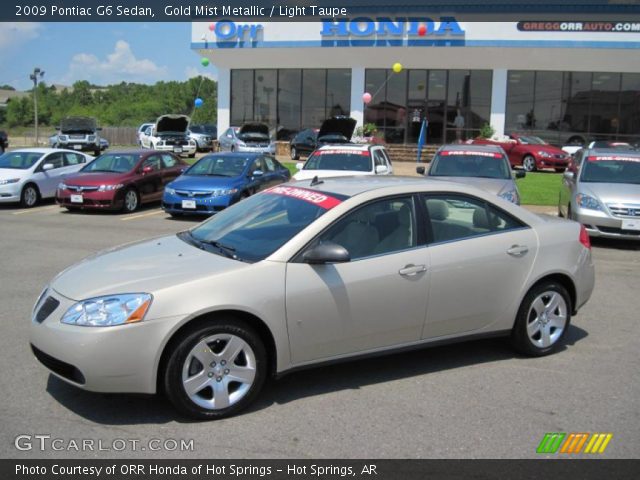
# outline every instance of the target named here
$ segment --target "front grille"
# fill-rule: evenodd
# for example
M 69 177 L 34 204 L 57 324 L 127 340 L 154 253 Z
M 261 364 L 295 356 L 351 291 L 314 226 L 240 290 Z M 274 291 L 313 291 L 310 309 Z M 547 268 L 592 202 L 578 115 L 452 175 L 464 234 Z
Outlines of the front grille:
M 68 138 L 72 140 L 83 140 L 87 137 L 84 135 L 69 135 Z
M 612 215 L 620 217 L 632 217 L 630 218 L 640 217 L 640 205 L 636 204 L 608 204 L 607 206 Z
M 67 185 L 67 189 L 71 191 L 80 192 L 89 192 L 96 191 L 100 188 L 97 186 L 83 186 Z
M 619 228 L 599 226 L 598 227 L 599 230 L 605 233 L 623 235 L 639 236 L 640 238 L 640 231 L 634 230 L 628 230 Z
M 35 319 L 38 323 L 42 323 L 60 304 L 58 300 L 53 297 L 49 296 L 42 304 L 38 311 L 36 312 Z
M 560 154 L 554 154 L 553 157 L 557 159 L 565 160 L 568 158 L 564 155 Z
M 204 198 L 212 196 L 212 192 L 194 192 L 180 191 L 176 190 L 176 194 L 181 197 L 190 198 Z
M 80 370 L 72 365 L 57 359 L 41 351 L 33 345 L 30 346 L 34 355 L 43 365 L 55 373 L 78 384 L 85 384 L 86 381 L 84 376 Z

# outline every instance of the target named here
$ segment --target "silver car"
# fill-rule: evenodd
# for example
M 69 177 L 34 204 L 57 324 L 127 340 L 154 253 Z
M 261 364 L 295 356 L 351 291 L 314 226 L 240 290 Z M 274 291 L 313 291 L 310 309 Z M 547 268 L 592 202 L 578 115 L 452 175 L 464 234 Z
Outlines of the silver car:
M 615 148 L 608 149 L 584 149 L 576 153 L 571 165 L 564 175 L 558 205 L 559 215 L 573 219 L 585 225 L 590 236 L 634 240 L 640 240 L 640 152 Z
M 425 174 L 428 178 L 469 184 L 488 191 L 513 203 L 520 206 L 520 195 L 514 178 L 525 178 L 526 172 L 522 171 L 512 172 L 508 157 L 502 148 L 496 145 L 445 145 L 438 150 L 432 160 L 426 173 L 424 165 L 416 168 L 418 174 Z
M 253 122 L 244 124 L 240 127 L 229 127 L 223 134 L 218 136 L 219 151 L 243 152 L 254 153 L 267 153 L 275 155 L 276 147 L 275 141 L 272 141 L 269 133 L 269 129 L 267 125 L 262 123 Z
M 410 177 L 379 176 L 338 178 L 282 184 L 248 198 L 187 231 L 106 251 L 63 271 L 43 290 L 33 310 L 29 337 L 35 356 L 59 378 L 89 391 L 154 393 L 162 390 L 183 414 L 211 420 L 236 413 L 254 400 L 267 378 L 323 363 L 484 336 L 509 335 L 516 349 L 532 357 L 552 353 L 562 345 L 571 318 L 590 297 L 595 281 L 588 236 L 578 223 L 549 216 L 538 216 L 487 192 L 465 185 Z

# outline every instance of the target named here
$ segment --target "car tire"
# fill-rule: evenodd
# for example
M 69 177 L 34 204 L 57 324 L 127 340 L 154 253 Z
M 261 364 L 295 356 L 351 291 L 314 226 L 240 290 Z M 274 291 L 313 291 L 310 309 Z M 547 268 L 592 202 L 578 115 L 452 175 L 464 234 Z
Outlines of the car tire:
M 76 213 L 80 211 L 80 208 L 76 207 L 65 206 L 66 210 L 70 213 Z
M 184 215 L 181 213 L 174 212 L 169 215 L 173 218 L 180 218 Z
M 252 402 L 261 390 L 267 375 L 267 352 L 260 336 L 246 323 L 233 317 L 225 316 L 207 324 L 201 324 L 187 331 L 172 344 L 162 378 L 162 384 L 165 394 L 178 411 L 185 415 L 196 419 L 211 420 L 227 417 L 238 413 Z M 228 353 L 227 348 L 232 348 L 234 352 Z
M 535 158 L 531 155 L 526 155 L 523 159 L 522 165 L 524 170 L 527 172 L 533 172 L 537 170 L 536 162 Z
M 194 152 L 193 154 L 189 154 L 188 157 L 189 158 L 195 158 L 196 154 Z
M 139 208 L 140 204 L 140 197 L 137 191 L 133 188 L 130 188 L 125 191 L 122 209 L 124 213 L 133 213 Z
M 37 186 L 33 183 L 29 183 L 23 187 L 20 198 L 20 205 L 24 208 L 31 208 L 37 205 L 37 204 L 40 199 L 40 194 Z
M 294 146 L 291 146 L 290 151 L 290 155 L 292 160 L 297 160 L 301 157 L 300 156 L 297 150 Z
M 555 168 L 555 172 L 558 173 L 564 173 L 566 169 L 567 168 Z
M 230 152 L 235 152 L 235 145 L 232 145 L 230 148 Z
M 511 337 L 513 346 L 518 352 L 530 356 L 543 356 L 553 353 L 561 346 L 570 324 L 572 307 L 568 292 L 560 283 L 549 280 L 540 283 L 531 288 L 524 298 L 517 314 Z
M 557 215 L 559 218 L 563 218 L 564 216 L 562 212 L 561 205 L 561 195 L 559 192 L 558 205 L 557 211 Z

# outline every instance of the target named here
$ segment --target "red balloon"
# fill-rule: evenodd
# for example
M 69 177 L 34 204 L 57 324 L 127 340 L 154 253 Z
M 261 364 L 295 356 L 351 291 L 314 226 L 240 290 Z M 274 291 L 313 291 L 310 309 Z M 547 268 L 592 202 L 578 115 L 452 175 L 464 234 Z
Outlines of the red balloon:
M 418 28 L 418 35 L 421 36 L 425 36 L 427 32 L 427 29 L 425 25 L 421 24 Z
M 209 28 L 210 31 L 214 31 L 215 27 L 215 23 L 211 23 L 208 28 Z

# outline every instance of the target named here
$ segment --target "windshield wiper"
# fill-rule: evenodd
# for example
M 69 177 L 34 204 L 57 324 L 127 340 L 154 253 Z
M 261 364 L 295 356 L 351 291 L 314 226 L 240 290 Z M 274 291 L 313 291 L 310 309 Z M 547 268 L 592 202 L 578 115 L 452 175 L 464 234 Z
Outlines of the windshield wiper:
M 236 249 L 234 247 L 226 245 L 218 241 L 214 240 L 205 240 L 199 239 L 194 236 L 191 231 L 180 232 L 180 236 L 185 236 L 187 242 L 201 249 L 205 249 L 204 246 L 208 245 L 212 246 L 216 248 L 227 257 L 233 259 L 242 261 L 235 253 Z

